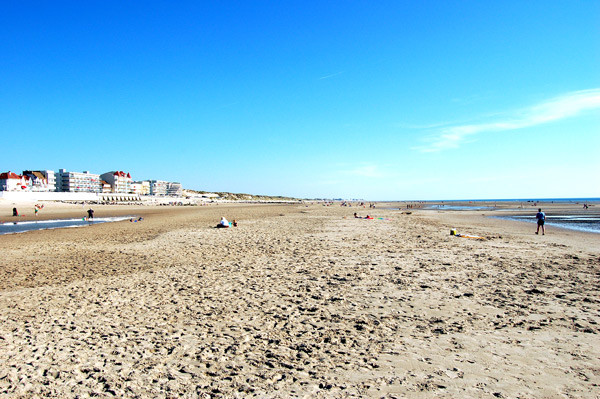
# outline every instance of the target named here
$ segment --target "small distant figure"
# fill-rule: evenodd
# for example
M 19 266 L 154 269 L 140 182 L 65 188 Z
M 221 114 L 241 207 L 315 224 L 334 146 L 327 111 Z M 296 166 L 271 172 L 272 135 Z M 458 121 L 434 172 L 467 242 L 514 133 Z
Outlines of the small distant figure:
M 220 222 L 219 223 L 216 227 L 219 228 L 229 228 L 230 226 L 229 222 L 223 217 L 222 217 Z
M 540 207 L 537 214 L 536 213 L 537 225 L 537 229 L 535 233 L 536 234 L 538 234 L 541 226 L 542 231 L 542 235 L 545 235 L 545 220 L 546 216 L 544 212 L 543 213 Z
M 233 220 L 232 223 L 233 227 L 237 227 L 238 225 L 237 220 Z
M 94 217 L 94 210 L 90 208 L 90 210 L 89 208 L 87 212 L 88 214 L 88 220 L 93 219 Z
M 354 214 L 354 218 L 359 218 L 358 214 L 355 212 Z
M 13 216 L 15 217 L 19 216 L 19 215 L 18 211 L 16 207 L 14 207 L 13 210 Z
M 41 205 L 37 204 L 34 206 L 34 210 L 35 216 L 37 216 L 40 210 L 43 209 L 44 205 Z

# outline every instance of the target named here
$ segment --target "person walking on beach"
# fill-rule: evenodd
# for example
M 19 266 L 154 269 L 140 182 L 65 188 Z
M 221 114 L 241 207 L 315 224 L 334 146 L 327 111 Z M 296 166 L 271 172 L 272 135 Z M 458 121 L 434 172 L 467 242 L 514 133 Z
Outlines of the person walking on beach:
M 93 220 L 94 214 L 94 210 L 90 208 L 87 212 L 88 214 L 88 220 Z
M 537 229 L 535 233 L 536 234 L 538 234 L 541 226 L 542 231 L 542 235 L 545 235 L 545 216 L 546 218 L 544 211 L 543 213 L 540 207 L 538 210 L 538 213 L 536 214 L 537 224 Z

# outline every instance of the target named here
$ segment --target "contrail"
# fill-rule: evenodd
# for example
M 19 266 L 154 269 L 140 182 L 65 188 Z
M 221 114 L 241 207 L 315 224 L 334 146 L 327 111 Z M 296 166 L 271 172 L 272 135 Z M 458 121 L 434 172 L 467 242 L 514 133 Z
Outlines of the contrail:
M 330 78 L 344 73 L 344 71 L 340 71 L 340 72 L 335 73 L 321 77 L 320 76 L 319 80 L 322 80 Z

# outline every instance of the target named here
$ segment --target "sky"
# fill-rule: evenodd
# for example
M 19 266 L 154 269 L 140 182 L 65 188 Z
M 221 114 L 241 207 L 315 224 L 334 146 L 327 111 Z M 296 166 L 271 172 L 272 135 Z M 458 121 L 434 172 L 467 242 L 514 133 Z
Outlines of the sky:
M 0 130 L 3 140 L 0 171 L 52 170 L 103 172 L 118 170 L 131 173 L 134 180 L 154 179 L 176 181 L 188 189 L 314 198 L 356 198 L 368 200 L 412 200 L 600 197 L 600 2 L 596 1 L 343 1 L 312 2 L 308 1 L 76 1 L 4 2 L 0 14 Z

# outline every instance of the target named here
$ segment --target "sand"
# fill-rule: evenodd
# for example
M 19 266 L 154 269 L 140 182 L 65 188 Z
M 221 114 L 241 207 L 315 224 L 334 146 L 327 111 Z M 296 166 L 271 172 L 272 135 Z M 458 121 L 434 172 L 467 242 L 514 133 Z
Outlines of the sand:
M 546 236 L 534 236 L 535 225 L 488 218 L 481 212 L 406 211 L 318 205 L 215 205 L 206 207 L 122 207 L 94 206 L 96 216 L 143 215 L 142 223 L 121 222 L 0 236 L 2 247 L 0 293 L 0 397 L 149 397 L 264 398 L 311 397 L 317 398 L 482 397 L 518 398 L 598 397 L 600 380 L 600 235 L 548 229 Z M 49 203 L 38 217 L 83 217 L 86 207 Z M 239 228 L 212 229 L 221 216 L 239 220 Z M 450 227 L 466 234 L 485 236 L 484 241 L 449 236 Z M 0 204 L 0 220 L 10 220 L 10 204 Z M 384 219 L 353 219 L 355 211 Z

